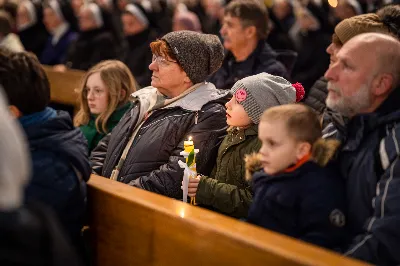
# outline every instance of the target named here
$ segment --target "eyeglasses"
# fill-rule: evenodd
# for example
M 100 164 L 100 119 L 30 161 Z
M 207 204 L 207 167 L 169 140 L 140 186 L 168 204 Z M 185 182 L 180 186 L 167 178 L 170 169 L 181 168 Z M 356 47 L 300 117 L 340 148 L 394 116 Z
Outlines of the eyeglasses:
M 171 60 L 169 60 L 161 56 L 156 56 L 158 55 L 153 54 L 152 58 L 152 62 L 156 61 L 159 66 L 164 67 L 168 66 L 170 64 L 167 62 L 173 63 L 177 63 L 177 61 Z
M 97 98 L 101 97 L 104 93 L 106 91 L 99 89 L 94 89 L 84 88 L 83 91 L 83 96 L 86 98 L 88 98 L 90 92 L 92 92 L 92 93 L 95 98 Z

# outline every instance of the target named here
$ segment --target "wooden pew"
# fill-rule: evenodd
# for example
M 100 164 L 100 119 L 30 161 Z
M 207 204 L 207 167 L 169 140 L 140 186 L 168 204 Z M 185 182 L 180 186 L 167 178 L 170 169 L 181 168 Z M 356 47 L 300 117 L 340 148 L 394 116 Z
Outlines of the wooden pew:
M 185 265 L 193 266 L 216 265 L 286 265 L 344 265 L 349 266 L 368 265 L 362 262 L 343 257 L 337 254 L 237 220 L 175 200 L 139 189 L 101 177 L 93 175 L 88 184 L 88 193 L 90 229 L 93 234 L 95 265 L 102 266 L 149 265 L 166 265 L 170 266 Z
M 51 100 L 54 102 L 74 106 L 76 111 L 78 107 L 78 94 L 74 91 L 79 88 L 80 84 L 85 73 L 84 71 L 76 70 L 68 70 L 65 72 L 60 72 L 54 71 L 51 66 L 43 66 L 44 69 L 48 77 L 51 89 Z

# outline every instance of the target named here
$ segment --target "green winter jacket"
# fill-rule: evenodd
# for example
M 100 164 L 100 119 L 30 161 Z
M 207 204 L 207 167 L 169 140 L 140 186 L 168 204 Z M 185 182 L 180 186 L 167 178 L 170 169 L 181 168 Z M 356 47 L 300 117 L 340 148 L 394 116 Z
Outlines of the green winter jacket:
M 245 163 L 244 159 L 245 155 L 250 154 L 254 152 L 258 152 L 261 147 L 261 143 L 258 138 L 258 125 L 253 126 L 243 130 L 239 130 L 235 129 L 228 131 L 228 135 L 224 139 L 219 149 L 217 161 L 210 177 L 202 176 L 198 188 L 196 195 L 196 202 L 200 205 L 237 218 L 246 218 L 249 207 L 252 201 L 252 192 L 249 185 L 245 179 Z
M 96 121 L 97 116 L 91 115 L 89 122 L 85 125 L 81 125 L 80 128 L 82 131 L 88 142 L 88 145 L 89 153 L 96 147 L 98 143 L 102 138 L 106 136 L 106 134 L 97 131 L 95 124 L 95 119 Z M 129 102 L 124 105 L 119 107 L 114 111 L 110 117 L 107 122 L 106 128 L 108 129 L 108 132 L 111 132 L 114 127 L 116 126 L 128 109 L 132 106 L 132 102 Z

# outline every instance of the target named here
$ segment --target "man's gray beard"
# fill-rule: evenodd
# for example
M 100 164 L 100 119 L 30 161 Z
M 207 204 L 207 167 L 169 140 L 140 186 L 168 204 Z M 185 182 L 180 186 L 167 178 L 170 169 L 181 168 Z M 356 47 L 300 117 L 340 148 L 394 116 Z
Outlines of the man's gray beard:
M 327 107 L 339 113 L 344 116 L 349 117 L 355 116 L 360 113 L 364 110 L 370 107 L 371 102 L 370 87 L 370 83 L 366 83 L 359 88 L 356 93 L 355 92 L 352 96 L 348 96 L 344 97 L 341 93 L 337 100 L 330 99 L 329 92 L 326 101 Z M 334 89 L 335 92 L 339 91 L 338 95 L 341 90 L 330 82 L 328 82 L 328 88 L 330 87 Z

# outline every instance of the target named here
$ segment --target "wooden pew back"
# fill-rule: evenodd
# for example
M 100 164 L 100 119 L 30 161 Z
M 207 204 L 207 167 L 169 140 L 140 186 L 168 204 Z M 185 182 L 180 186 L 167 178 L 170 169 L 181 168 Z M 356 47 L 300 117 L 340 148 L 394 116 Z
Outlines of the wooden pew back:
M 201 265 L 308 265 L 344 265 L 348 266 L 367 265 L 361 262 L 342 257 L 337 254 L 237 220 L 175 200 L 139 189 L 98 176 L 92 176 L 88 184 L 90 227 L 94 237 L 95 265 L 101 266 L 150 265 L 188 265 L 192 266 Z
M 49 80 L 51 91 L 51 100 L 54 102 L 74 106 L 76 111 L 78 107 L 79 109 L 78 102 L 78 95 L 75 90 L 78 89 L 82 81 L 83 76 L 85 75 L 85 71 L 75 70 L 68 70 L 65 72 L 60 72 L 54 71 L 51 66 L 43 66 Z

